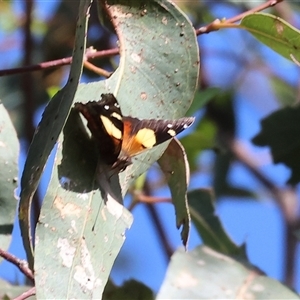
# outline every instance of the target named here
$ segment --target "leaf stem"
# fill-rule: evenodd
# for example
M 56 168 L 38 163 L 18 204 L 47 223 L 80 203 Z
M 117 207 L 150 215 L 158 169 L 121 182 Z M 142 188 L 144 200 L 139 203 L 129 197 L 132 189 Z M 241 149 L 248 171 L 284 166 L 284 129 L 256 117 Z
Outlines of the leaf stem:
M 29 72 L 37 71 L 47 69 L 60 67 L 64 65 L 69 65 L 72 61 L 72 57 L 66 57 L 68 58 L 64 58 L 56 60 L 45 62 L 39 64 L 22 67 L 9 69 L 0 70 L 0 77 L 3 76 L 19 74 Z M 119 54 L 119 50 L 118 48 L 115 48 L 111 49 L 93 52 L 88 50 L 86 53 L 86 60 L 92 59 L 100 57 L 107 57 Z
M 12 300 L 23 300 L 29 298 L 31 296 L 35 295 L 36 293 L 36 289 L 37 288 L 33 287 L 32 288 L 18 296 L 19 297 L 17 297 Z

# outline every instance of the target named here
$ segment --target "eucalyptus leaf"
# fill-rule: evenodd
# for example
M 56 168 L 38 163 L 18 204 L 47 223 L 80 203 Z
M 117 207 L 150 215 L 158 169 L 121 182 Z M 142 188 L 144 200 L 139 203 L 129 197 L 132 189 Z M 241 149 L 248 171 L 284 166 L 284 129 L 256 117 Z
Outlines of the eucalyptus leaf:
M 284 57 L 295 62 L 299 65 L 300 59 L 300 31 L 294 27 L 290 24 L 279 17 L 270 14 L 262 13 L 256 13 L 245 16 L 241 21 L 240 26 L 248 31 L 256 37 L 260 41 Z
M 96 179 L 98 170 L 97 161 L 93 161 L 93 144 L 84 127 L 77 111 L 73 109 L 70 114 L 63 131 L 59 138 L 55 162 L 47 193 L 45 197 L 36 229 L 35 262 L 35 280 L 38 298 L 68 299 L 72 298 L 89 299 L 100 299 L 115 259 L 125 239 L 125 230 L 131 226 L 133 216 L 115 198 L 108 194 L 104 197 Z M 59 274 L 60 282 L 59 288 L 57 284 L 56 272 Z
M 279 282 L 266 276 L 260 271 L 254 267 L 246 263 L 242 263 L 227 256 L 217 252 L 206 246 L 201 246 L 188 253 L 178 249 L 171 259 L 165 279 L 156 299 L 300 299 L 298 295 Z
M 21 180 L 21 190 L 19 212 L 19 221 L 24 245 L 30 267 L 33 268 L 33 240 L 31 226 L 30 222 L 31 204 L 33 196 L 37 188 L 39 182 L 46 162 L 55 144 L 68 116 L 82 72 L 82 68 L 85 51 L 86 38 L 87 32 L 87 24 L 91 0 L 81 0 L 79 11 L 73 56 L 70 73 L 67 83 L 62 90 L 57 93 L 52 99 L 44 111 L 42 119 L 37 128 L 32 142 L 29 149 Z
M 213 200 L 213 194 L 211 190 L 199 189 L 188 193 L 188 201 L 192 220 L 199 234 L 203 241 L 203 243 L 213 249 L 222 253 L 236 256 L 246 258 L 245 250 L 243 246 L 239 247 L 233 242 L 224 229 L 218 217 L 215 213 L 214 205 Z
M 189 181 L 189 166 L 184 148 L 176 138 L 175 138 L 169 143 L 168 147 L 162 156 L 158 161 L 160 167 L 164 174 L 167 179 L 168 185 L 170 189 L 172 197 L 172 201 L 174 205 L 176 214 L 176 225 L 179 229 L 182 225 L 181 238 L 184 246 L 186 247 L 189 234 L 190 226 L 190 217 L 188 205 L 187 200 L 187 188 Z

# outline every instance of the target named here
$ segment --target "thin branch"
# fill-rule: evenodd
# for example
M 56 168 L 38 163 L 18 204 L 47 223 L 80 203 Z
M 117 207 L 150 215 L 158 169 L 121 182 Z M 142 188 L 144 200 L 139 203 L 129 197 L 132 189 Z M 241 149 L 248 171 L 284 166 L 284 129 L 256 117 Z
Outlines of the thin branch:
M 296 274 L 296 269 L 295 265 L 298 260 L 297 253 L 297 247 L 299 243 L 299 242 L 295 235 L 295 230 L 294 226 L 291 226 L 291 224 L 287 224 L 286 235 L 286 245 L 284 250 L 285 252 L 286 261 L 284 273 L 284 281 L 286 285 L 292 288 L 296 286 L 296 280 L 295 282 Z
M 31 296 L 35 295 L 36 293 L 36 289 L 37 288 L 33 287 L 27 291 L 23 293 L 19 296 L 13 299 L 14 300 L 23 300 L 29 298 Z
M 33 281 L 34 281 L 34 277 L 32 271 L 29 269 L 27 261 L 20 259 L 6 251 L 0 248 L 0 255 L 1 257 L 15 265 L 23 274 Z
M 22 75 L 22 87 L 24 100 L 25 128 L 26 139 L 30 144 L 35 129 L 33 123 L 34 108 L 33 85 L 33 79 L 32 74 Z M 24 56 L 23 58 L 23 62 L 24 66 L 32 64 L 32 54 L 34 47 L 33 43 L 33 39 L 31 31 L 32 18 L 32 14 L 34 7 L 33 0 L 26 0 L 24 2 L 26 17 L 24 24 L 23 31 L 24 36 L 23 49 Z
M 155 228 L 158 234 L 158 237 L 161 242 L 161 246 L 164 251 L 164 252 L 168 262 L 169 261 L 174 252 L 174 250 L 171 245 L 169 241 L 168 236 L 166 233 L 166 230 L 162 223 L 162 221 L 158 214 L 157 209 L 154 205 L 150 204 L 146 204 L 146 207 L 152 219 Z
M 236 160 L 240 161 L 264 186 L 271 192 L 276 202 L 281 209 L 285 218 L 289 224 L 297 223 L 297 201 L 295 191 L 290 189 L 286 190 L 283 190 L 279 188 L 258 169 L 254 160 L 244 147 L 243 147 L 236 141 L 231 142 L 226 142 L 227 146 L 234 156 Z M 290 208 L 292 204 L 294 206 L 291 208 Z M 288 201 L 285 200 L 288 198 Z
M 158 197 L 146 195 L 140 192 L 136 193 L 134 193 L 133 201 L 132 201 L 127 209 L 130 211 L 132 211 L 137 204 L 141 203 L 148 204 L 167 203 L 172 203 L 172 202 L 171 198 L 163 197 Z
M 296 251 L 298 243 L 297 239 L 294 234 L 294 230 L 299 229 L 300 221 L 298 211 L 298 202 L 297 195 L 295 189 L 280 189 L 260 171 L 257 168 L 253 158 L 235 141 L 231 143 L 229 141 L 228 145 L 230 150 L 238 161 L 240 161 L 273 195 L 274 199 L 280 208 L 282 212 L 285 221 L 286 227 L 286 241 L 285 246 L 286 258 L 285 269 L 284 273 L 285 283 L 292 288 L 295 284 L 295 269 Z
M 72 61 L 72 57 L 69 57 L 56 60 L 41 63 L 36 65 L 33 65 L 17 68 L 0 70 L 0 77 L 3 76 L 19 74 L 28 72 L 39 71 L 41 70 L 55 68 L 60 67 L 64 65 L 69 65 Z M 86 60 L 102 57 L 106 57 L 113 56 L 119 54 L 119 50 L 118 48 L 114 48 L 112 49 L 111 49 L 99 51 L 94 52 L 87 50 L 86 56 Z
M 166 257 L 169 261 L 171 257 L 174 252 L 174 250 L 171 245 L 169 241 L 168 236 L 163 225 L 155 206 L 151 204 L 146 204 L 146 207 L 151 217 L 156 230 L 158 234 L 158 238 L 160 239 L 161 245 L 164 250 Z M 149 181 L 146 180 L 144 186 L 144 193 L 150 195 L 152 191 L 150 186 Z
M 163 203 L 172 203 L 172 202 L 171 198 L 165 197 L 158 197 L 150 196 L 140 193 L 137 197 L 139 202 L 144 203 L 150 204 Z
M 226 28 L 231 27 L 229 28 L 234 28 L 238 25 L 234 24 L 234 23 L 241 20 L 242 19 L 246 16 L 266 9 L 274 6 L 281 2 L 283 2 L 283 0 L 270 0 L 265 3 L 261 4 L 254 8 L 240 14 L 231 18 L 222 21 L 218 19 L 215 20 L 211 23 L 207 25 L 195 30 L 197 35 L 202 35 L 200 34 L 208 33 L 212 31 L 216 31 L 222 28 Z
M 160 203 L 172 203 L 172 199 L 167 197 L 157 197 L 149 195 L 146 194 L 142 192 L 137 192 L 139 193 L 134 193 L 134 195 L 133 200 L 128 208 L 129 211 L 132 211 L 134 207 L 138 204 L 142 204 L 140 203 L 146 204 L 146 207 L 151 217 L 157 231 L 159 237 L 167 259 L 170 260 L 171 257 L 174 251 L 173 250 L 169 242 L 163 226 L 155 207 L 153 204 Z M 144 188 L 145 192 L 150 193 L 150 189 L 149 187 L 147 188 L 148 185 L 146 180 L 146 185 L 145 183 L 146 188 Z

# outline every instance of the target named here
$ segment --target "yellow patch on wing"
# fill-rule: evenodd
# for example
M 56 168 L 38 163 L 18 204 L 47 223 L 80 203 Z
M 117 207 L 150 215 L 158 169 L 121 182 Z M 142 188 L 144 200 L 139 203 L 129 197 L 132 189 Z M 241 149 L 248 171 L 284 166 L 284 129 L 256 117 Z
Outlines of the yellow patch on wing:
M 100 117 L 104 127 L 109 135 L 119 140 L 123 139 L 122 138 L 122 132 L 106 117 L 102 115 Z
M 135 138 L 138 142 L 146 148 L 152 148 L 156 143 L 156 139 L 155 132 L 151 129 L 148 128 L 144 128 L 139 130 Z
M 121 115 L 115 112 L 114 112 L 110 115 L 113 117 L 119 120 L 123 120 L 122 119 Z

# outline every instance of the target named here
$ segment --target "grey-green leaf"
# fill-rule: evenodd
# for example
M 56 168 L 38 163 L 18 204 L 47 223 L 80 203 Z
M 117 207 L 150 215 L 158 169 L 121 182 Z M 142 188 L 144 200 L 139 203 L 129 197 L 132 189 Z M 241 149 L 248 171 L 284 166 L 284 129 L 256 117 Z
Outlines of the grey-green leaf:
M 215 214 L 215 211 L 213 201 L 213 195 L 211 190 L 199 189 L 188 193 L 188 200 L 190 211 L 191 217 L 194 224 L 205 245 L 210 247 L 215 250 L 225 254 L 235 255 L 241 257 L 246 257 L 245 251 L 244 247 L 238 247 L 230 238 L 225 231 L 219 219 Z
M 55 95 L 46 108 L 41 121 L 38 126 L 28 152 L 27 158 L 21 180 L 21 194 L 19 210 L 19 216 L 20 228 L 22 233 L 23 241 L 27 256 L 28 261 L 31 268 L 33 267 L 33 251 L 30 218 L 31 206 L 32 198 L 36 190 L 46 162 L 55 144 L 68 116 L 78 84 L 81 75 L 86 41 L 88 15 L 91 2 L 91 0 L 81 0 L 80 5 L 80 11 L 77 26 L 73 56 L 69 78 L 67 83 L 62 90 Z
M 176 216 L 176 225 L 179 229 L 182 225 L 181 238 L 184 246 L 186 247 L 189 234 L 190 226 L 190 217 L 188 205 L 187 200 L 187 188 L 189 181 L 189 166 L 185 151 L 183 147 L 177 139 L 172 139 L 163 155 L 158 161 L 160 167 L 168 181 L 168 185 L 170 189 L 173 203 L 175 208 Z
M 89 140 L 78 113 L 72 110 L 58 142 L 58 147 L 51 180 L 49 184 L 48 191 L 44 200 L 36 230 L 35 261 L 35 279 L 38 298 L 57 299 L 68 299 L 72 298 L 89 299 L 100 299 L 115 259 L 125 239 L 125 232 L 132 222 L 132 215 L 119 203 L 108 195 L 105 203 L 99 190 L 99 186 L 95 180 L 95 175 L 97 171 L 97 161 L 93 161 L 93 151 L 90 147 Z M 59 287 L 57 283 L 57 276 L 59 276 Z
M 242 263 L 227 256 L 217 252 L 205 246 L 201 246 L 188 253 L 182 250 L 178 250 L 172 257 L 165 279 L 156 299 L 265 299 L 300 299 L 298 295 L 277 281 L 266 276 L 256 268 Z
M 260 41 L 284 57 L 295 62 L 299 64 L 300 60 L 300 31 L 287 22 L 280 18 L 276 16 L 270 14 L 260 13 L 256 13 L 245 16 L 242 20 L 240 24 L 242 28 L 246 29 L 248 31 L 256 37 Z

